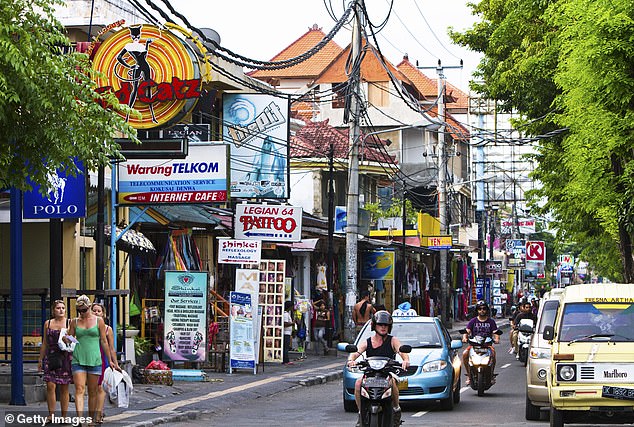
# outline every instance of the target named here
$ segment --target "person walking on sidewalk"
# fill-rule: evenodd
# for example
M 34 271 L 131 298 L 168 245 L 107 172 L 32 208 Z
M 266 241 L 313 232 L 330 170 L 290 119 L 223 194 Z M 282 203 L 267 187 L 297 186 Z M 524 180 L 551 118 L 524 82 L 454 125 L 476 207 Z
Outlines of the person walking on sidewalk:
M 61 412 L 62 418 L 67 416 L 69 401 L 69 384 L 73 381 L 71 370 L 71 353 L 61 350 L 58 344 L 60 334 L 62 329 L 67 327 L 66 308 L 65 303 L 61 300 L 56 300 L 53 304 L 53 318 L 44 322 L 44 327 L 42 344 L 38 361 L 38 372 L 43 370 L 44 374 L 43 378 L 46 383 L 46 397 L 49 416 L 47 422 L 52 419 L 55 411 L 56 401 L 56 389 L 59 385 L 59 392 Z
M 373 316 L 376 311 L 372 304 L 370 300 L 370 292 L 366 290 L 361 292 L 361 299 L 354 307 L 352 316 L 356 326 L 356 333 L 358 334 L 365 323 Z
M 292 316 L 293 305 L 292 301 L 286 301 L 284 305 L 283 322 L 283 333 L 284 337 L 283 346 L 283 358 L 282 365 L 291 365 L 294 363 L 289 361 L 289 353 L 291 345 L 291 341 L 294 322 Z
M 84 414 L 84 395 L 87 385 L 88 389 L 88 401 L 89 415 L 93 420 L 97 420 L 96 414 L 98 399 L 98 381 L 102 371 L 102 366 L 100 346 L 105 349 L 109 349 L 106 333 L 106 328 L 104 320 L 93 315 L 90 309 L 91 302 L 87 295 L 82 295 L 77 298 L 76 305 L 79 316 L 70 322 L 69 336 L 74 336 L 77 342 L 74 352 L 72 365 L 73 381 L 76 389 L 75 400 L 76 411 L 79 418 Z M 110 366 L 116 370 L 121 371 L 116 359 L 107 351 Z M 64 337 L 64 341 L 71 342 L 68 338 Z
M 330 325 L 330 312 L 328 308 L 323 300 L 320 300 L 315 303 L 315 317 L 313 329 L 315 341 L 322 344 L 323 348 L 323 354 L 326 355 L 328 354 L 329 350 L 325 336 L 326 327 Z
M 98 383 L 99 388 L 98 391 L 97 416 L 96 422 L 100 424 L 103 423 L 104 415 L 104 409 L 106 393 L 102 386 L 103 379 L 105 370 L 109 367 L 108 359 L 116 359 L 116 353 L 114 349 L 114 337 L 112 328 L 108 325 L 106 325 L 106 336 L 108 343 L 108 348 L 104 348 L 100 346 L 102 364 L 101 375 L 99 378 Z M 100 303 L 96 302 L 92 304 L 91 309 L 92 313 L 97 317 L 101 318 L 107 323 L 107 317 L 105 313 L 104 306 Z M 110 353 L 110 358 L 106 356 Z

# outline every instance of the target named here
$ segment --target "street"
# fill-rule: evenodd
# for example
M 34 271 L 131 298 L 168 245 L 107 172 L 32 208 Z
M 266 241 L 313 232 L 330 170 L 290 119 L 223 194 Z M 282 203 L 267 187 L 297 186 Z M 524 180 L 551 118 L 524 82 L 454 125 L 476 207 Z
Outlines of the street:
M 225 407 L 216 407 L 212 413 L 206 414 L 195 420 L 170 424 L 177 426 L 201 425 L 263 426 L 286 425 L 319 426 L 355 426 L 357 414 L 344 412 L 341 400 L 341 380 L 309 387 L 300 386 L 266 397 L 262 397 L 254 394 L 248 401 L 242 401 L 231 404 L 225 400 Z M 512 356 L 507 353 L 508 342 L 503 335 L 501 346 L 497 346 L 498 356 L 498 382 L 482 397 L 477 397 L 476 392 L 463 386 L 461 396 L 461 402 L 450 412 L 440 410 L 438 404 L 414 405 L 403 406 L 403 426 L 525 426 L 548 425 L 545 411 L 541 422 L 526 421 L 524 417 L 525 403 L 525 380 L 524 367 Z M 204 403 L 200 405 L 200 411 L 211 410 Z

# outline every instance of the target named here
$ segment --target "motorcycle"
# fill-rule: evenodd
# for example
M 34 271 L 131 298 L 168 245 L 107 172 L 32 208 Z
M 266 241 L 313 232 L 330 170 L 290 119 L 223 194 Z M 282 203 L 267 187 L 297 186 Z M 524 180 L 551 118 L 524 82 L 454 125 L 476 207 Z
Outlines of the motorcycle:
M 392 381 L 394 381 L 392 374 L 397 376 L 401 376 L 407 372 L 401 368 L 401 363 L 393 359 L 385 357 L 369 357 L 363 360 L 357 361 L 356 365 L 363 374 L 360 392 L 361 396 L 360 402 L 361 406 L 360 410 L 362 425 L 364 427 L 392 427 L 394 423 L 393 415 L 392 392 Z M 346 352 L 351 353 L 357 352 L 357 345 L 350 344 L 346 346 Z M 407 345 L 402 345 L 398 350 L 403 353 L 411 353 L 411 346 Z
M 518 354 L 520 362 L 525 366 L 527 365 L 528 357 L 531 341 L 532 336 L 534 331 L 534 323 L 532 319 L 521 319 L 518 328 Z
M 489 389 L 493 384 L 493 362 L 491 346 L 493 345 L 493 340 L 491 337 L 475 336 L 467 339 L 468 343 L 471 347 L 468 355 L 470 387 L 477 392 L 477 396 L 483 396 L 485 391 Z M 500 329 L 493 331 L 493 334 L 501 335 L 502 331 Z M 461 329 L 460 334 L 467 334 L 467 329 Z

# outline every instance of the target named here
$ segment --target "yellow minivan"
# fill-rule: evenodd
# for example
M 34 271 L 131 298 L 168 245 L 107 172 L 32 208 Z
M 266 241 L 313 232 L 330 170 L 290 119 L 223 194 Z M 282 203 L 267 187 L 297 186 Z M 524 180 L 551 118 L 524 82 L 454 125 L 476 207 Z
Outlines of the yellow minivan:
M 551 362 L 547 382 L 551 406 L 550 426 L 562 426 L 567 422 L 582 422 L 586 424 L 592 416 L 602 423 L 634 423 L 634 284 L 583 284 L 567 286 L 562 294 L 554 326 L 544 327 L 543 338 L 551 342 Z

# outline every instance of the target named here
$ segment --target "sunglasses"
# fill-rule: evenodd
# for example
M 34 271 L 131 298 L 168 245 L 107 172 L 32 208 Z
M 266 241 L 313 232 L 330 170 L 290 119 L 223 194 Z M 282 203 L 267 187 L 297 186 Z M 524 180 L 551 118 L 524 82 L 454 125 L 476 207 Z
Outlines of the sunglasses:
M 80 313 L 82 313 L 82 314 L 87 312 L 88 310 L 88 308 L 79 309 L 78 307 L 77 311 Z

